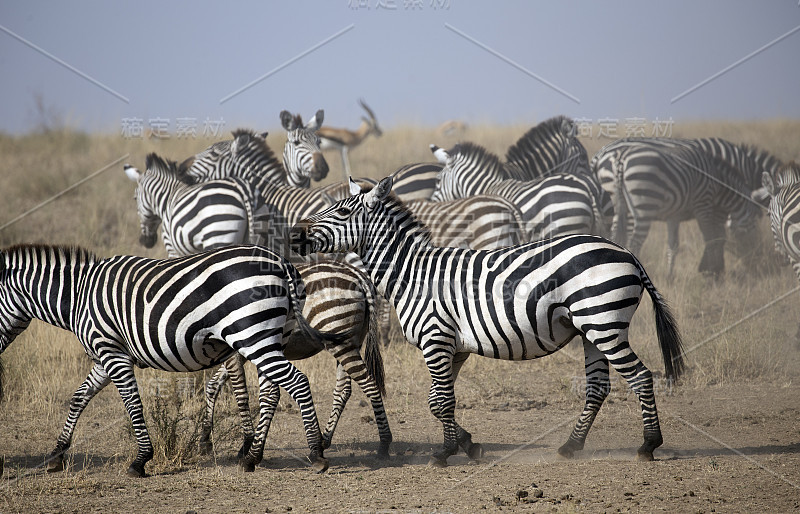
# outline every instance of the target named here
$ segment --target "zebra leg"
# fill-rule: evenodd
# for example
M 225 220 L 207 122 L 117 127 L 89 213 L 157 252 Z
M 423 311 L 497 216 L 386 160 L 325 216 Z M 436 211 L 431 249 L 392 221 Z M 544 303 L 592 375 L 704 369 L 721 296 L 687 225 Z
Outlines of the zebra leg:
M 336 382 L 333 394 L 333 403 L 331 412 L 327 423 L 322 435 L 324 449 L 330 448 L 332 438 L 342 412 L 351 395 L 352 391 L 351 379 L 341 364 L 337 362 L 337 371 Z
M 311 395 L 310 385 L 306 376 L 287 360 L 282 362 L 271 359 L 257 365 L 259 373 L 260 401 L 260 417 L 252 446 L 244 459 L 248 468 L 253 467 L 262 460 L 266 435 L 274 408 L 269 406 L 266 400 L 268 396 L 267 389 L 270 384 L 281 387 L 291 396 L 298 406 L 304 423 L 307 441 L 310 450 L 309 459 L 313 470 L 320 473 L 328 469 L 328 461 L 323 457 L 322 438 L 316 413 Z
M 603 353 L 615 370 L 624 378 L 631 389 L 637 396 L 641 407 L 644 430 L 644 442 L 637 452 L 637 459 L 643 461 L 653 461 L 653 449 L 660 447 L 663 442 L 656 406 L 652 375 L 650 371 L 640 360 L 633 351 L 627 340 L 627 330 L 621 330 L 615 338 L 604 337 L 602 343 L 595 343 L 598 350 Z
M 213 444 L 210 437 L 213 429 L 213 417 L 216 401 L 225 383 L 229 377 L 226 365 L 223 364 L 206 384 L 205 388 L 206 408 L 205 416 L 201 428 L 201 433 L 199 442 L 200 454 L 209 454 L 213 449 Z
M 453 355 L 451 351 L 455 345 L 453 341 L 450 345 L 433 343 L 428 345 L 422 350 L 432 379 L 428 400 L 430 409 L 433 414 L 443 425 L 444 440 L 442 449 L 431 456 L 428 465 L 434 467 L 446 467 L 448 457 L 455 454 L 459 449 L 458 434 L 458 426 L 455 422 L 454 416 L 455 408 L 455 399 L 453 373 Z
M 245 358 L 238 354 L 226 361 L 225 365 L 231 380 L 231 385 L 237 404 L 238 411 L 240 415 L 243 440 L 243 444 L 237 454 L 237 458 L 241 458 L 248 453 L 254 439 L 254 430 L 250 411 L 249 400 L 249 396 L 244 368 Z M 277 399 L 274 404 L 277 408 Z
M 584 338 L 583 343 L 585 355 L 586 388 L 585 395 L 585 406 L 580 417 L 566 443 L 558 449 L 558 453 L 561 457 L 570 458 L 574 457 L 574 452 L 583 449 L 586 437 L 605 399 L 610 392 L 609 369 L 609 363 L 605 356 L 593 345 Z
M 725 218 L 717 219 L 719 216 L 714 213 L 709 213 L 701 212 L 696 214 L 698 225 L 702 233 L 705 244 L 704 252 L 697 270 L 701 273 L 707 273 L 714 277 L 719 276 L 724 270 L 724 245 L 726 236 L 725 231 Z
M 128 355 L 118 354 L 101 356 L 101 363 L 108 372 L 111 379 L 117 388 L 130 418 L 136 439 L 138 448 L 136 457 L 127 470 L 128 477 L 146 477 L 144 466 L 153 456 L 153 448 L 143 414 L 143 408 L 133 368 L 133 364 Z M 99 346 L 95 342 L 94 347 Z
M 672 281 L 674 274 L 674 266 L 676 257 L 679 250 L 679 232 L 680 222 L 676 220 L 667 220 L 667 253 L 666 251 L 668 273 L 667 280 Z
M 276 411 L 280 398 L 280 390 L 279 386 L 268 382 L 264 383 L 259 379 L 260 392 L 259 393 L 259 404 L 261 408 L 261 414 L 255 434 L 259 434 L 263 432 L 263 438 L 264 442 L 261 443 L 261 450 L 252 454 L 254 440 L 248 447 L 248 451 L 238 457 L 240 467 L 247 472 L 253 472 L 256 466 L 263 458 L 263 449 L 270 425 Z
M 99 364 L 95 364 L 85 380 L 72 396 L 67 420 L 57 441 L 55 449 L 48 455 L 45 461 L 47 472 L 58 472 L 64 470 L 64 462 L 63 455 L 71 445 L 72 436 L 79 417 L 92 398 L 101 390 L 111 382 L 104 369 Z
M 337 389 L 339 385 L 339 376 L 344 373 L 347 378 L 347 395 L 349 399 L 350 383 L 349 376 L 356 381 L 363 392 L 370 400 L 378 429 L 380 442 L 377 454 L 381 459 L 389 458 L 389 448 L 392 441 L 392 436 L 380 391 L 372 376 L 370 376 L 357 348 L 347 348 L 345 352 L 335 354 L 338 364 L 337 369 Z M 335 421 L 332 426 L 329 419 L 325 437 L 330 441 L 336 426 Z M 347 400 L 345 397 L 336 418 L 336 423 Z M 333 411 L 330 418 L 333 419 Z
M 483 457 L 484 452 L 481 444 L 472 442 L 471 434 L 464 429 L 454 421 L 456 425 L 457 435 L 457 440 L 459 445 L 465 452 L 469 458 L 476 461 Z M 453 383 L 456 380 L 461 368 L 466 361 L 470 354 L 466 352 L 455 354 L 453 361 Z

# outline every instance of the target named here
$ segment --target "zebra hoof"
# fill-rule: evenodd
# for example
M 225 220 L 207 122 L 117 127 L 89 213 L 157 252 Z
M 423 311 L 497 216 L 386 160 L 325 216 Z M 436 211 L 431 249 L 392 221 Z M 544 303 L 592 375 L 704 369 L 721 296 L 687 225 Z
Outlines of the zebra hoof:
M 640 450 L 638 451 L 637 452 L 637 461 L 643 462 L 647 462 L 654 461 L 654 457 L 652 451 Z
M 428 466 L 434 468 L 445 468 L 447 467 L 447 463 L 446 459 L 435 456 L 431 456 L 431 457 L 428 462 Z
M 327 434 L 323 434 L 322 436 L 322 440 L 321 442 L 323 450 L 330 448 L 330 447 L 332 443 L 332 435 Z
M 239 459 L 238 463 L 240 468 L 244 472 L 250 473 L 255 471 L 255 462 L 247 456 Z
M 201 441 L 198 445 L 198 449 L 200 454 L 203 455 L 208 455 L 212 453 L 213 451 L 213 443 L 209 440 L 205 440 L 207 441 Z
M 468 456 L 471 460 L 476 461 L 482 458 L 484 454 L 484 452 L 481 444 L 477 443 L 473 443 L 466 452 Z
M 134 478 L 143 478 L 147 476 L 144 470 L 144 464 L 133 462 L 129 467 L 127 471 L 127 476 Z
M 47 458 L 46 465 L 46 469 L 47 473 L 53 473 L 60 472 L 64 470 L 64 463 L 63 454 L 54 454 Z
M 390 458 L 389 447 L 390 443 L 386 442 L 387 443 L 381 442 L 378 449 L 377 454 L 377 458 L 380 460 L 389 460 Z
M 315 457 L 311 458 L 311 462 L 310 466 L 313 471 L 318 474 L 324 473 L 328 469 L 329 465 L 328 459 L 321 457 Z

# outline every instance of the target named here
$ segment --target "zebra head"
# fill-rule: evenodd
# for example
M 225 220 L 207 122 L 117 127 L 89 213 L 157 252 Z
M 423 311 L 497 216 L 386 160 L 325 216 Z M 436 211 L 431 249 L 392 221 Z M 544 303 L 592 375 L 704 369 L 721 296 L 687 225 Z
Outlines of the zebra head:
M 147 248 L 152 248 L 155 244 L 157 236 L 157 230 L 166 211 L 170 195 L 174 190 L 182 185 L 191 183 L 190 179 L 179 171 L 177 163 L 160 157 L 154 153 L 149 153 L 146 158 L 146 170 L 144 174 L 129 166 L 125 168 L 126 175 L 137 183 L 135 194 L 141 230 L 139 243 Z
M 350 190 L 351 196 L 335 203 L 330 207 L 316 215 L 300 221 L 290 231 L 290 243 L 292 250 L 301 255 L 319 252 L 353 252 L 361 256 L 366 236 L 368 230 L 375 230 L 378 225 L 372 222 L 376 212 L 380 210 L 383 201 L 391 193 L 392 183 L 392 176 L 383 179 L 374 187 L 365 193 L 358 184 L 350 178 Z
M 288 181 L 291 186 L 309 188 L 311 179 L 319 181 L 326 177 L 329 169 L 326 161 L 320 150 L 320 140 L 317 133 L 324 119 L 324 110 L 318 110 L 315 115 L 305 126 L 300 115 L 293 115 L 285 110 L 280 113 L 282 125 L 287 132 L 287 141 L 284 148 L 283 159 Z
M 438 174 L 436 187 L 431 197 L 432 201 L 447 201 L 464 198 L 478 193 L 487 185 L 492 182 L 502 180 L 501 171 L 501 165 L 498 157 L 479 145 L 467 142 L 457 144 L 451 149 L 446 151 L 434 145 L 430 145 L 430 149 L 439 162 L 445 165 Z

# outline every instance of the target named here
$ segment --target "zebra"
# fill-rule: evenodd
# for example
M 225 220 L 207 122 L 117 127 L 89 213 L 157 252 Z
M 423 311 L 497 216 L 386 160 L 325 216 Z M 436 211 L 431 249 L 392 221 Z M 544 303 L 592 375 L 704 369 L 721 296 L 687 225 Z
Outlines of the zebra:
M 769 213 L 772 233 L 776 251 L 791 262 L 796 275 L 800 278 L 800 165 L 794 161 L 790 161 L 773 173 L 764 171 L 762 181 L 765 189 L 770 198 Z M 796 344 L 800 345 L 800 325 L 795 336 Z
M 323 180 L 327 175 L 329 169 L 319 147 L 320 142 L 317 132 L 324 119 L 324 111 L 319 110 L 308 124 L 304 126 L 300 115 L 294 116 L 285 110 L 280 113 L 281 124 L 287 132 L 287 141 L 284 147 L 283 162 L 279 161 L 266 143 L 267 132 L 258 133 L 247 129 L 238 129 L 233 131 L 233 139 L 215 143 L 201 153 L 187 159 L 180 164 L 179 168 L 196 181 L 222 178 L 230 176 L 241 176 L 249 172 L 261 180 L 293 185 L 297 187 L 309 187 L 312 179 L 316 181 Z
M 431 412 L 443 423 L 444 443 L 441 450 L 433 454 L 429 463 L 434 466 L 446 466 L 446 459 L 462 447 L 472 460 L 482 457 L 482 446 L 473 442 L 470 434 L 455 422 L 454 382 L 469 353 L 510 360 L 534 359 L 555 352 L 576 336 L 582 336 L 587 377 L 586 404 L 567 442 L 557 450 L 561 456 L 571 457 L 584 446 L 586 435 L 610 387 L 609 364 L 622 375 L 639 399 L 644 427 L 644 442 L 636 454 L 640 460 L 653 460 L 653 450 L 662 444 L 651 373 L 635 354 L 627 339 L 629 323 L 646 289 L 654 306 L 657 333 L 668 380 L 678 379 L 684 367 L 682 345 L 677 325 L 666 303 L 635 256 L 623 248 L 599 236 L 581 234 L 562 236 L 491 251 L 476 251 L 432 246 L 429 231 L 391 193 L 392 180 L 389 176 L 365 193 L 354 181 L 350 187 L 354 195 L 303 221 L 292 229 L 292 248 L 301 253 L 355 251 L 363 260 L 378 291 L 393 303 L 408 341 L 421 350 L 432 379 L 428 401 Z
M 499 158 L 481 146 L 473 143 L 459 143 L 448 151 L 435 147 L 431 148 L 437 157 L 445 162 L 445 166 L 440 173 L 432 201 L 452 200 L 478 194 L 493 194 L 508 199 L 522 212 L 526 225 L 527 241 L 563 234 L 596 232 L 602 234 L 606 231 L 596 198 L 599 192 L 594 189 L 590 181 L 579 175 L 569 173 L 550 175 L 534 181 L 521 181 L 509 178 Z
M 653 220 L 667 221 L 667 266 L 669 279 L 673 276 L 675 259 L 679 245 L 679 222 L 695 218 L 703 235 L 705 249 L 697 270 L 716 276 L 724 270 L 725 223 L 729 215 L 732 220 L 732 231 L 739 240 L 752 234 L 755 223 L 760 215 L 760 206 L 750 198 L 751 191 L 738 170 L 727 163 L 694 146 L 680 146 L 651 145 L 629 147 L 627 151 L 617 154 L 616 163 L 615 194 L 614 239 L 638 255 Z M 631 227 L 626 230 L 628 214 L 633 218 Z
M 258 206 L 259 192 L 238 176 L 188 186 L 180 183 L 175 164 L 152 154 L 147 156 L 147 172 L 138 178 L 136 197 L 143 233 L 140 239 L 147 247 L 153 247 L 158 220 L 163 220 L 163 239 L 169 257 L 179 257 L 216 247 L 245 243 L 267 244 L 281 255 L 288 250 L 280 233 L 271 233 L 263 227 L 270 227 L 277 213 Z M 344 406 L 342 389 L 350 387 L 350 376 L 354 377 L 372 403 L 381 443 L 378 456 L 386 457 L 392 437 L 383 403 L 382 360 L 374 348 L 379 343 L 372 337 L 367 339 L 367 365 L 357 352 L 370 324 L 378 324 L 377 318 L 371 321 L 367 314 L 375 310 L 373 287 L 363 273 L 345 264 L 318 263 L 311 266 L 301 266 L 299 270 L 309 292 L 336 285 L 341 293 L 337 301 L 325 295 L 315 294 L 305 304 L 305 311 L 312 326 L 337 333 L 359 328 L 358 338 L 345 344 L 326 348 L 337 358 L 339 379 L 334 393 L 335 405 L 342 405 L 332 413 L 322 442 L 329 447 L 340 413 Z M 227 360 L 207 386 L 207 411 L 201 439 L 201 447 L 205 452 L 211 449 L 210 438 L 215 398 L 230 375 L 242 420 L 244 443 L 239 452 L 239 457 L 244 457 L 252 443 L 254 435 L 244 379 L 243 359 L 236 355 Z M 320 350 L 294 338 L 287 343 L 291 354 L 311 356 Z M 247 227 L 261 223 L 259 231 L 267 236 L 248 235 Z M 280 395 L 277 388 L 270 403 L 270 420 Z M 331 317 L 339 321 L 338 325 L 330 321 Z M 238 186 L 229 191 L 226 186 Z
M 317 345 L 338 344 L 353 334 L 335 335 L 321 333 L 310 327 L 302 316 L 303 284 L 297 270 L 283 258 L 262 247 L 249 245 L 228 247 L 174 259 L 160 260 L 125 255 L 102 259 L 85 249 L 44 245 L 19 245 L 0 251 L 0 354 L 35 318 L 75 333 L 94 366 L 71 400 L 67 419 L 54 449 L 47 458 L 48 471 L 60 471 L 78 418 L 92 397 L 111 382 L 117 387 L 132 423 L 139 451 L 127 470 L 128 476 L 145 477 L 145 465 L 153 455 L 133 366 L 186 373 L 216 366 L 238 351 L 258 368 L 261 406 L 254 443 L 239 465 L 250 472 L 263 458 L 264 441 L 269 422 L 267 399 L 270 388 L 283 387 L 299 405 L 309 449 L 311 468 L 323 473 L 329 465 L 323 454 L 321 434 L 307 378 L 284 356 L 284 347 L 295 323 Z
M 654 146 L 661 147 L 689 146 L 699 148 L 712 156 L 723 160 L 740 171 L 742 176 L 751 192 L 751 197 L 760 203 L 765 204 L 769 202 L 769 197 L 762 184 L 762 176 L 765 171 L 773 175 L 782 165 L 781 161 L 768 152 L 751 145 L 739 144 L 717 137 L 692 139 L 668 138 L 626 138 L 615 141 L 606 145 L 594 155 L 589 165 L 593 172 L 599 179 L 603 187 L 610 195 L 614 196 L 615 162 L 619 161 L 619 156 L 630 148 Z
M 229 177 L 194 185 L 187 176 L 179 171 L 176 162 L 164 159 L 153 153 L 146 155 L 146 172 L 142 173 L 128 165 L 125 169 L 126 174 L 137 183 L 135 195 L 141 228 L 140 243 L 147 248 L 152 248 L 156 240 L 158 227 L 163 224 L 162 237 L 168 257 L 176 257 L 239 243 L 265 244 L 271 237 L 267 230 L 271 209 L 262 202 L 259 192 L 251 183 L 238 177 Z
M 336 427 L 352 391 L 351 377 L 355 379 L 372 404 L 380 442 L 377 454 L 380 459 L 388 458 L 392 436 L 382 398 L 385 394 L 384 372 L 377 331 L 379 324 L 374 287 L 364 272 L 344 262 L 320 261 L 311 263 L 299 263 L 296 267 L 305 284 L 306 298 L 303 313 L 311 326 L 318 330 L 333 333 L 355 333 L 355 339 L 347 344 L 329 345 L 324 348 L 336 358 L 337 371 L 332 410 L 322 436 L 323 449 L 330 447 Z M 201 450 L 206 453 L 212 450 L 211 437 L 215 404 L 223 385 L 230 379 L 241 418 L 244 441 L 238 456 L 246 454 L 253 440 L 254 433 L 250 417 L 249 400 L 244 371 L 244 359 L 236 354 L 224 363 L 206 385 L 206 412 L 200 438 Z M 322 348 L 308 343 L 296 334 L 292 334 L 283 353 L 291 360 L 305 359 L 319 353 Z M 275 410 L 280 396 L 277 388 L 269 403 L 272 414 Z M 366 340 L 364 360 L 360 355 L 359 347 L 362 340 Z

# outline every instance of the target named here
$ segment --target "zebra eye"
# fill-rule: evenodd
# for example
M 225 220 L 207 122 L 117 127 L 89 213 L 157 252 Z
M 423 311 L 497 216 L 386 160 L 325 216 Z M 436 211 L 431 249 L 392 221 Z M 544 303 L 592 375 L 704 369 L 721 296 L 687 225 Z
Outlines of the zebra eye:
M 344 207 L 339 207 L 336 212 L 341 215 L 349 215 L 351 211 L 348 208 Z

